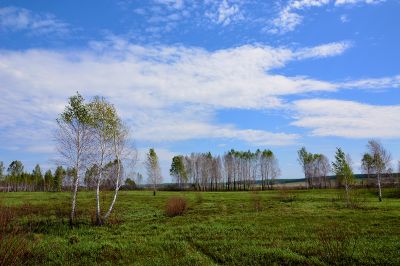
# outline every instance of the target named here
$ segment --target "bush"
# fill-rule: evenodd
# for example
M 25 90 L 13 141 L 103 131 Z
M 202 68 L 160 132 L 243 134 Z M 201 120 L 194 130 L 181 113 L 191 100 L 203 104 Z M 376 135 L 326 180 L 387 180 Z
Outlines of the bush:
M 185 198 L 181 197 L 172 197 L 170 198 L 169 198 L 166 205 L 165 210 L 167 216 L 172 217 L 176 216 L 181 215 L 186 211 L 187 207 L 187 202 Z

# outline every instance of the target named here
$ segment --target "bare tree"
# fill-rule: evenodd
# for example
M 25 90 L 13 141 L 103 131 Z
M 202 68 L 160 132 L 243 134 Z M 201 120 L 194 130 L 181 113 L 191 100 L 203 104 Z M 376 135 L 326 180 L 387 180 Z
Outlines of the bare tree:
M 378 191 L 378 195 L 379 201 L 382 201 L 382 193 L 381 186 L 382 174 L 387 173 L 390 168 L 391 156 L 391 154 L 385 149 L 381 143 L 376 140 L 369 140 L 368 143 L 367 148 L 369 152 L 369 153 L 373 160 L 373 164 L 377 180 Z
M 310 158 L 310 165 L 311 169 L 310 173 L 311 177 L 311 183 L 312 187 L 317 187 L 321 188 L 324 183 L 325 188 L 327 185 L 327 175 L 330 171 L 330 166 L 329 161 L 325 155 L 321 154 L 313 154 Z
M 155 197 L 158 184 L 161 182 L 162 178 L 161 174 L 161 170 L 158 157 L 154 149 L 152 147 L 147 155 L 147 157 L 145 163 L 146 168 L 148 176 L 148 181 L 153 187 L 153 194 Z
M 325 155 L 321 154 L 320 159 L 319 157 L 319 162 L 320 172 L 323 179 L 325 189 L 326 188 L 327 188 L 328 179 L 328 175 L 331 171 L 331 166 L 329 160 Z
M 272 180 L 276 178 L 276 177 L 280 175 L 280 171 L 279 167 L 278 162 L 274 154 L 271 150 L 264 150 L 260 155 L 259 159 L 260 171 L 262 186 L 262 191 L 266 188 L 271 189 L 272 187 Z
M 55 134 L 55 138 L 58 152 L 60 156 L 60 163 L 72 169 L 73 169 L 72 184 L 71 209 L 70 220 L 70 225 L 73 225 L 76 211 L 76 200 L 79 183 L 80 178 L 87 168 L 89 162 L 92 154 L 91 150 L 93 146 L 92 143 L 93 138 L 90 115 L 88 108 L 84 101 L 83 97 L 78 93 L 76 95 L 69 98 L 69 101 L 64 111 L 57 120 L 58 127 Z

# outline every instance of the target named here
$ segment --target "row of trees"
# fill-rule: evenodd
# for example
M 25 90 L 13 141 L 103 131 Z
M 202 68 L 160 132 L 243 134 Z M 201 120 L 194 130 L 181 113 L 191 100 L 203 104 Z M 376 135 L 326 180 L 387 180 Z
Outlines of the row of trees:
M 324 184 L 325 188 L 327 185 L 327 176 L 332 170 L 336 177 L 336 183 L 338 187 L 344 187 L 347 201 L 349 204 L 350 196 L 350 190 L 355 183 L 353 171 L 352 162 L 350 155 L 344 153 L 341 148 L 337 148 L 335 155 L 335 162 L 332 162 L 332 168 L 327 157 L 321 154 L 314 154 L 310 153 L 303 147 L 298 152 L 298 161 L 302 168 L 305 176 L 307 187 L 311 188 L 320 187 Z M 369 185 L 376 185 L 378 191 L 377 191 L 379 201 L 382 201 L 382 182 L 383 176 L 389 176 L 393 171 L 391 164 L 392 157 L 389 151 L 385 149 L 381 143 L 376 140 L 369 140 L 367 146 L 366 145 L 367 150 L 363 155 L 361 160 L 362 170 L 368 177 Z M 399 172 L 400 170 L 400 161 L 399 163 Z M 371 180 L 373 178 L 376 180 Z
M 193 153 L 189 156 L 183 156 L 181 155 L 173 157 L 170 170 L 171 177 L 174 177 L 179 188 L 185 188 L 189 182 L 195 189 L 201 191 L 208 191 L 227 190 L 231 191 L 242 190 L 251 190 L 257 185 L 257 181 L 261 180 L 261 189 L 271 189 L 273 185 L 273 180 L 280 175 L 280 171 L 278 161 L 271 150 L 256 150 L 255 152 L 230 150 L 222 156 L 214 156 L 210 153 Z
M 170 174 L 175 180 L 178 188 L 183 189 L 189 184 L 196 190 L 205 191 L 228 190 L 251 190 L 259 186 L 263 190 L 272 188 L 274 179 L 280 174 L 278 161 L 272 151 L 268 150 L 252 152 L 248 151 L 243 152 L 232 150 L 221 156 L 214 156 L 210 153 L 193 153 L 189 156 L 178 155 L 173 157 L 170 170 Z M 335 161 L 331 164 L 326 156 L 322 154 L 314 154 L 307 151 L 303 146 L 298 152 L 298 161 L 304 173 L 307 188 L 323 188 L 331 187 L 331 182 L 328 175 L 333 172 L 336 177 L 335 182 L 337 187 L 344 187 L 347 195 L 355 182 L 351 157 L 338 148 L 335 155 Z M 387 175 L 393 171 L 391 167 L 391 155 L 377 140 L 370 140 L 367 145 L 367 150 L 362 159 L 362 169 L 369 177 L 374 177 L 376 182 L 370 182 L 377 186 L 379 200 L 382 200 L 382 177 Z M 153 148 L 147 155 L 146 167 L 148 174 L 148 183 L 152 184 L 154 192 L 162 178 L 157 156 Z
M 24 171 L 24 167 L 21 161 L 16 160 L 11 162 L 6 171 L 4 163 L 0 161 L 0 186 L 3 191 L 61 191 L 62 186 L 66 176 L 66 172 L 61 166 L 57 167 L 53 175 L 52 170 L 48 170 L 43 174 L 40 166 L 37 164 L 32 172 L 30 173 Z
M 305 147 L 302 147 L 298 152 L 298 161 L 304 173 L 305 177 L 306 184 L 308 188 L 314 188 L 318 187 L 319 188 L 328 186 L 328 182 L 327 177 L 331 171 L 330 163 L 328 159 L 325 155 L 321 154 L 314 154 L 307 151 Z

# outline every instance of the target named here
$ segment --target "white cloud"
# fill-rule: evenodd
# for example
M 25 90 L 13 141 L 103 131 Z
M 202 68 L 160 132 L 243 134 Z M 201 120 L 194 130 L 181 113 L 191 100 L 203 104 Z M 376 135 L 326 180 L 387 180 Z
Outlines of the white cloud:
M 310 91 L 318 88 L 323 90 L 332 88 L 329 83 L 298 77 L 289 77 L 267 74 L 267 70 L 284 66 L 285 62 L 293 58 L 290 50 L 259 46 L 247 46 L 211 52 L 196 48 L 174 47 L 147 47 L 131 45 L 122 39 L 115 39 L 107 43 L 93 43 L 90 50 L 66 51 L 29 50 L 21 52 L 4 50 L 0 52 L 0 77 L 2 94 L 0 109 L 0 125 L 3 139 L 17 139 L 20 133 L 21 143 L 27 146 L 34 136 L 38 135 L 37 142 L 42 143 L 51 139 L 51 129 L 57 114 L 61 112 L 67 98 L 78 90 L 86 96 L 103 95 L 114 102 L 124 117 L 133 127 L 134 137 L 141 140 L 162 141 L 173 141 L 200 138 L 218 138 L 233 139 L 259 145 L 281 145 L 293 143 L 297 135 L 237 128 L 233 125 L 219 124 L 213 122 L 214 111 L 223 108 L 274 108 L 283 104 L 278 96 L 303 91 Z
M 165 5 L 166 6 L 171 9 L 179 9 L 177 10 L 184 8 L 184 1 L 182 0 L 154 0 L 154 2 Z
M 11 7 L 4 7 L 0 9 L 0 29 L 4 30 L 17 31 L 26 30 L 33 34 L 67 34 L 69 31 L 69 25 L 56 19 L 53 15 L 49 14 L 35 14 L 29 10 L 23 8 Z
M 365 104 L 351 101 L 320 99 L 312 99 L 310 100 L 300 100 L 293 103 L 293 109 L 296 113 L 296 121 L 292 123 L 293 125 L 312 129 L 312 135 L 317 136 L 334 136 L 350 138 L 400 138 L 400 105 L 382 106 Z
M 276 34 L 284 34 L 293 31 L 299 25 L 303 22 L 304 16 L 298 13 L 305 11 L 310 8 L 327 6 L 328 5 L 334 3 L 335 6 L 341 6 L 359 4 L 377 4 L 385 1 L 383 0 L 335 0 L 337 1 L 329 0 L 291 0 L 284 6 L 280 10 L 278 14 L 275 18 L 270 21 L 270 25 L 265 28 L 269 33 Z M 342 16 L 341 19 L 342 22 L 347 22 L 346 17 Z
M 379 78 L 370 78 L 353 81 L 344 82 L 339 85 L 341 87 L 346 88 L 350 88 L 371 89 L 379 89 L 396 88 L 400 88 L 400 75 L 396 75 L 398 76 Z
M 218 6 L 217 10 L 213 11 L 207 11 L 205 15 L 210 18 L 213 22 L 225 26 L 229 25 L 232 22 L 243 19 L 244 18 L 239 6 L 240 5 L 234 4 L 229 4 L 227 0 L 223 0 Z
M 282 9 L 280 11 L 277 17 L 272 20 L 271 23 L 272 27 L 268 28 L 268 32 L 276 34 L 283 34 L 294 30 L 298 25 L 302 23 L 304 17 L 300 15 L 296 11 L 312 7 L 319 7 L 328 4 L 331 0 L 297 0 L 295 1 L 291 1 Z
M 125 40 L 114 37 L 104 42 L 93 42 L 88 49 L 65 51 L 53 51 L 41 49 L 34 49 L 23 51 L 0 51 L 0 89 L 2 93 L 0 100 L 0 137 L 6 145 L 13 146 L 17 142 L 27 146 L 32 142 L 45 145 L 51 140 L 51 130 L 54 126 L 54 120 L 63 109 L 67 98 L 78 90 L 85 96 L 103 95 L 115 104 L 123 117 L 132 128 L 134 139 L 153 142 L 189 140 L 194 139 L 209 139 L 233 140 L 261 146 L 293 144 L 297 139 L 298 135 L 248 128 L 240 128 L 235 125 L 219 123 L 213 120 L 219 110 L 228 108 L 255 109 L 286 108 L 288 105 L 282 97 L 306 92 L 327 91 L 334 91 L 344 87 L 358 87 L 398 84 L 398 77 L 379 80 L 348 81 L 343 83 L 333 83 L 300 76 L 287 76 L 271 73 L 276 69 L 282 68 L 290 61 L 313 57 L 317 58 L 338 55 L 348 48 L 345 43 L 336 43 L 296 50 L 258 45 L 250 45 L 210 52 L 199 48 L 176 46 L 143 46 L 133 45 Z
M 378 4 L 386 1 L 384 0 L 336 0 L 335 3 L 335 5 L 339 6 L 340 5 L 352 5 L 360 3 L 371 4 Z
M 352 44 L 349 42 L 342 41 L 344 42 L 339 42 L 326 44 L 314 47 L 301 49 L 296 52 L 297 57 L 300 59 L 324 57 L 335 56 L 339 55 L 343 53 L 350 48 L 351 48 Z

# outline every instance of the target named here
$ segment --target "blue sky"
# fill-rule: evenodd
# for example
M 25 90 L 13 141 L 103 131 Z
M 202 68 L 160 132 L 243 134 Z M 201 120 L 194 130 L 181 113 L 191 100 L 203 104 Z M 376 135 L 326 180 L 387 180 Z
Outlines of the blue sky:
M 400 158 L 400 31 L 400 1 L 360 0 L 311 0 L 277 1 L 212 0 L 196 1 L 175 0 L 67 1 L 63 3 L 49 0 L 31 1 L 4 1 L 0 3 L 0 159 L 7 165 L 14 159 L 21 159 L 29 171 L 38 162 L 45 168 L 53 168 L 52 160 L 55 156 L 52 134 L 57 116 L 63 109 L 68 98 L 78 90 L 87 100 L 96 95 L 103 95 L 113 102 L 130 127 L 135 144 L 142 159 L 148 147 L 154 147 L 160 156 L 165 180 L 169 181 L 168 169 L 172 155 L 211 151 L 215 154 L 222 154 L 231 148 L 246 150 L 270 148 L 277 154 L 282 172 L 281 178 L 301 178 L 302 174 L 296 160 L 296 152 L 303 144 L 312 152 L 325 154 L 332 159 L 336 147 L 341 147 L 352 156 L 356 173 L 360 171 L 360 159 L 369 138 L 377 138 L 393 153 L 393 168 L 397 169 L 397 162 Z

